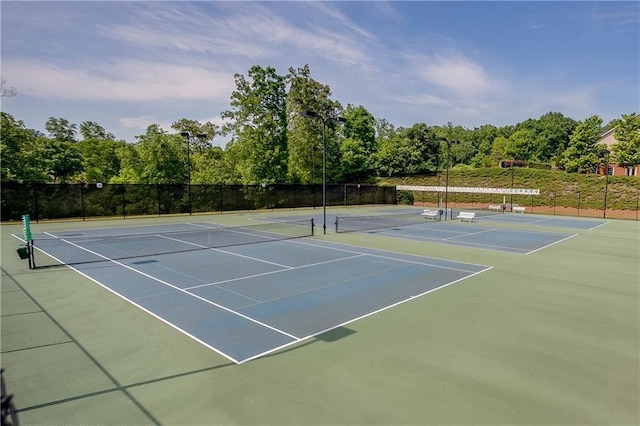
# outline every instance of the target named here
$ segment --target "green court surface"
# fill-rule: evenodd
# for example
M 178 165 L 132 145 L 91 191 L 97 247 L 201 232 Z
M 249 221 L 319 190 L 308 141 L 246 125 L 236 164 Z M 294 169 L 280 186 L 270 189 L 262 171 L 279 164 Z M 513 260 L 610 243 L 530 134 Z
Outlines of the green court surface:
M 20 223 L 1 225 L 1 359 L 5 379 L 23 425 L 155 424 L 170 425 L 266 424 L 279 425 L 461 424 L 506 425 L 640 425 L 640 222 L 613 220 L 592 230 L 512 223 L 504 224 L 505 228 L 545 232 L 570 232 L 578 235 L 526 256 L 510 253 L 392 238 L 376 233 L 317 234 L 314 239 L 395 252 L 490 266 L 491 270 L 239 366 L 67 267 L 30 269 L 15 251 L 21 244 L 10 234 L 22 232 Z M 284 216 L 282 211 L 79 222 L 33 223 L 34 232 L 208 221 L 228 225 L 243 224 L 259 218 Z M 295 210 L 284 214 L 313 217 L 319 210 Z M 365 209 L 330 209 L 331 214 L 357 213 Z

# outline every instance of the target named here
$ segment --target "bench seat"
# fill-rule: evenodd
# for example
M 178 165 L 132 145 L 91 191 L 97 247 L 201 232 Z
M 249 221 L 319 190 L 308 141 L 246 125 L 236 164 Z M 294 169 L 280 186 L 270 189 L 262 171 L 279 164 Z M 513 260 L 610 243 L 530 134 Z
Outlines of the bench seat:
M 460 220 L 461 221 L 466 221 L 473 222 L 473 220 L 475 217 L 475 213 L 473 212 L 460 212 L 456 218 Z
M 436 210 L 425 209 L 421 214 L 421 216 L 425 217 L 425 219 L 437 219 L 438 215 L 438 211 Z

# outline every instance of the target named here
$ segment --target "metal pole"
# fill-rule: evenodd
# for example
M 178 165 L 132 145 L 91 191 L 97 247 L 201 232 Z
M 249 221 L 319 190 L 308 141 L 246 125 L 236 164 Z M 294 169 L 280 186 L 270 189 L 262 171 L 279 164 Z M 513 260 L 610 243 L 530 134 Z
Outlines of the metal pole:
M 638 219 L 638 212 L 640 205 L 640 191 L 638 194 L 636 206 L 636 216 L 635 220 L 637 221 Z
M 608 185 L 608 180 L 609 172 L 608 174 L 609 156 L 609 152 L 607 149 L 606 153 L 605 168 L 605 175 L 606 173 L 605 182 L 605 188 L 604 203 L 603 218 L 606 218 L 607 201 Z
M 191 174 L 190 151 L 190 142 L 192 135 L 188 132 L 180 132 L 181 135 L 185 140 L 187 147 L 187 162 L 188 184 L 188 196 L 189 214 L 192 215 L 192 205 L 191 182 Z
M 323 118 L 322 121 L 323 126 L 322 129 L 322 134 L 323 156 L 323 165 L 322 188 L 323 210 L 323 232 L 326 236 L 326 144 L 325 140 L 326 136 L 325 135 L 326 119 Z
M 187 141 L 187 160 L 188 182 L 188 187 L 189 209 L 189 214 L 192 215 L 192 203 L 191 182 L 191 173 L 190 152 L 190 142 L 188 138 Z
M 578 210 L 577 214 L 579 218 L 580 215 L 580 207 L 581 199 L 581 195 L 580 191 L 577 192 L 578 198 Z
M 510 208 L 513 213 L 513 194 L 514 174 L 514 164 L 515 160 L 512 160 L 511 163 L 511 179 L 510 198 Z
M 447 163 L 446 172 L 445 193 L 445 220 L 447 219 L 448 213 L 448 189 L 449 173 L 450 151 L 450 142 L 451 141 L 447 140 Z

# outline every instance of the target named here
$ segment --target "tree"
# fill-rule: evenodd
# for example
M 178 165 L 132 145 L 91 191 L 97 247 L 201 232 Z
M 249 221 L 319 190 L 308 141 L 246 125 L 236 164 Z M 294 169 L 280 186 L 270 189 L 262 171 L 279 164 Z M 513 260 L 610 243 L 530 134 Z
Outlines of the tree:
M 540 117 L 538 121 L 537 131 L 539 143 L 535 151 L 535 158 L 542 162 L 547 162 L 552 160 L 563 153 L 569 143 L 570 136 L 577 124 L 576 121 L 558 112 L 550 112 Z
M 285 77 L 278 75 L 275 69 L 270 67 L 264 68 L 254 66 L 249 70 L 248 79 L 239 74 L 235 75 L 236 90 L 232 93 L 231 100 L 232 109 L 222 112 L 221 116 L 231 122 L 223 127 L 223 131 L 232 133 L 233 137 L 227 148 L 236 160 L 236 169 L 243 184 L 283 182 L 287 175 L 287 130 Z
M 602 119 L 597 116 L 592 116 L 585 120 L 578 123 L 570 137 L 569 145 L 558 161 L 558 165 L 568 172 L 591 173 L 596 171 L 597 167 L 604 162 L 606 147 L 602 144 L 597 144 L 601 131 Z
M 49 132 L 49 136 L 59 141 L 74 142 L 76 139 L 77 130 L 77 125 L 69 122 L 69 121 L 63 118 L 58 118 L 50 117 L 45 124 L 45 129 Z
M 300 117 L 300 111 L 307 110 L 315 112 L 322 117 L 339 116 L 342 108 L 339 102 L 331 100 L 331 91 L 329 86 L 312 79 L 309 65 L 296 69 L 290 67 L 287 77 L 289 88 L 286 100 L 288 123 L 288 177 L 289 181 L 308 183 L 321 181 L 320 167 L 322 163 L 322 126 L 321 121 Z M 326 160 L 327 164 L 327 180 L 336 181 L 340 179 L 341 171 L 339 165 L 340 150 L 337 136 L 335 123 L 328 122 L 326 127 L 325 142 L 327 146 Z
M 47 139 L 41 153 L 43 157 L 47 173 L 51 177 L 54 182 L 60 181 L 62 183 L 66 182 L 72 176 L 82 171 L 83 167 L 83 161 L 82 156 L 78 148 L 74 145 L 66 141 L 62 141 L 53 139 Z
M 498 130 L 495 126 L 489 125 L 482 125 L 482 126 L 473 130 L 469 136 L 476 151 L 470 162 L 474 167 L 490 167 L 496 164 L 491 159 L 492 145 L 498 134 Z
M 203 152 L 212 146 L 213 139 L 220 132 L 220 127 L 208 121 L 205 123 L 201 123 L 197 121 L 183 118 L 172 123 L 171 127 L 179 133 L 186 132 L 193 136 L 202 135 L 206 135 L 202 138 L 196 138 L 191 141 L 191 148 L 196 152 Z
M 391 136 L 379 141 L 378 149 L 374 156 L 374 164 L 379 176 L 389 176 L 401 174 L 411 174 L 433 172 L 437 170 L 439 163 L 439 155 L 440 145 L 433 130 L 423 123 L 418 123 L 408 129 L 400 128 Z
M 631 167 L 640 164 L 640 114 L 629 114 L 621 116 L 623 118 L 616 121 L 616 128 L 614 133 L 615 137 L 618 142 L 611 147 L 615 155 L 617 163 L 621 166 L 626 167 Z
M 355 107 L 349 104 L 346 109 L 342 114 L 347 121 L 343 125 L 342 132 L 345 138 L 340 146 L 343 178 L 347 180 L 355 180 L 365 178 L 372 168 L 372 155 L 375 151 L 376 146 L 375 127 L 375 118 L 362 106 Z
M 16 120 L 13 116 L 5 112 L 1 112 L 0 133 L 0 157 L 1 161 L 0 172 L 0 176 L 3 180 L 26 179 L 28 175 L 26 168 L 33 165 L 26 164 L 25 152 L 32 146 L 35 139 L 33 132 L 25 127 L 24 123 L 20 120 Z
M 118 147 L 126 142 L 120 141 L 116 141 L 114 135 L 95 122 L 87 121 L 80 124 L 80 133 L 83 139 L 76 144 L 83 157 L 83 172 L 77 177 L 84 182 L 108 182 L 120 173 L 120 160 L 117 153 Z
M 130 170 L 133 172 L 138 172 L 137 183 L 159 183 L 163 184 L 180 183 L 188 183 L 187 153 L 184 140 L 180 135 L 170 134 L 161 129 L 159 125 L 155 124 L 148 126 L 146 134 L 137 136 L 138 141 L 135 147 L 137 155 L 133 156 L 133 160 L 137 158 L 139 162 L 139 166 L 134 165 Z

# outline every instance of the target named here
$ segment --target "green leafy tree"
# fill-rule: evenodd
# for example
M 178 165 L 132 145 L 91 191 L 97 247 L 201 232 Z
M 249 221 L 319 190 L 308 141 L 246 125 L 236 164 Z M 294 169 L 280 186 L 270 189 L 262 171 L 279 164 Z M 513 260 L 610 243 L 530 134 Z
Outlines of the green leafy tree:
M 145 134 L 137 137 L 138 141 L 136 145 L 137 157 L 141 165 L 132 169 L 139 171 L 138 183 L 160 183 L 164 184 L 177 183 L 188 183 L 188 177 L 187 153 L 184 140 L 180 135 L 170 134 L 161 129 L 159 125 L 155 124 L 148 127 Z
M 337 101 L 331 100 L 331 91 L 329 86 L 312 79 L 309 65 L 296 69 L 290 67 L 287 77 L 289 88 L 287 95 L 286 102 L 288 121 L 288 181 L 307 183 L 314 182 L 321 182 L 322 176 L 321 168 L 322 160 L 322 122 L 318 119 L 312 119 L 300 117 L 300 112 L 304 110 L 313 111 L 321 117 L 334 117 L 340 115 L 342 107 Z M 336 181 L 340 179 L 341 171 L 339 167 L 340 161 L 340 147 L 335 123 L 328 121 L 325 130 L 325 142 L 327 146 L 327 180 Z
M 285 100 L 286 96 L 285 77 L 278 75 L 274 68 L 254 66 L 249 70 L 248 78 L 239 74 L 235 75 L 236 90 L 231 95 L 231 110 L 224 111 L 221 116 L 230 122 L 222 129 L 233 134 L 227 149 L 233 152 L 232 157 L 237 161 L 236 168 L 243 184 L 281 182 L 286 180 L 288 155 L 287 148 L 287 121 Z
M 614 133 L 615 137 L 618 142 L 612 146 L 612 150 L 615 155 L 617 163 L 624 167 L 632 167 L 640 164 L 640 114 L 622 115 L 622 119 L 617 120 L 615 123 L 616 128 Z
M 569 144 L 570 136 L 577 124 L 576 121 L 558 112 L 549 112 L 539 118 L 537 127 L 538 141 L 535 152 L 535 158 L 543 162 L 548 162 L 561 155 Z
M 220 133 L 220 127 L 208 121 L 205 123 L 201 123 L 197 121 L 183 118 L 172 123 L 171 127 L 179 133 L 187 132 L 192 136 L 196 136 L 203 135 L 203 137 L 196 137 L 191 140 L 191 149 L 196 152 L 202 152 L 210 148 L 215 137 Z
M 52 139 L 47 139 L 40 152 L 42 156 L 46 171 L 53 181 L 63 183 L 73 176 L 79 173 L 83 170 L 83 160 L 82 155 L 77 146 L 67 141 L 63 141 Z
M 474 167 L 490 167 L 494 165 L 494 163 L 491 158 L 492 146 L 494 141 L 498 135 L 498 131 L 497 127 L 490 125 L 484 125 L 471 131 L 470 138 L 476 151 L 470 162 Z
M 33 146 L 35 139 L 34 131 L 26 128 L 25 124 L 20 120 L 16 120 L 13 116 L 5 112 L 1 112 L 0 133 L 0 176 L 3 180 L 28 179 L 30 175 L 28 169 L 35 165 L 27 161 L 26 154 Z
M 597 167 L 604 162 L 606 147 L 602 144 L 597 144 L 601 131 L 602 119 L 597 116 L 592 116 L 583 121 L 578 123 L 571 135 L 568 147 L 558 161 L 558 166 L 569 172 L 592 173 L 596 171 Z
M 379 141 L 378 149 L 374 156 L 374 162 L 375 168 L 379 176 L 387 176 L 433 172 L 437 170 L 439 163 L 440 144 L 433 130 L 423 123 L 418 123 L 410 128 L 400 128 L 392 135 Z
M 71 142 L 76 141 L 77 129 L 77 125 L 63 118 L 58 118 L 50 117 L 45 124 L 45 128 L 49 133 L 52 138 L 58 141 Z
M 143 172 L 141 159 L 136 145 L 128 143 L 126 143 L 116 147 L 116 154 L 120 165 L 120 169 L 118 174 L 110 179 L 108 183 L 119 183 L 123 184 L 132 183 L 143 183 L 142 176 Z
M 98 123 L 90 121 L 83 121 L 80 126 L 80 134 L 84 140 L 116 140 L 115 136 L 111 133 L 107 131 L 101 126 Z
M 372 156 L 375 151 L 376 146 L 375 127 L 375 118 L 362 106 L 355 107 L 349 104 L 343 114 L 344 118 L 347 120 L 344 124 L 342 130 L 344 138 L 340 147 L 343 173 L 343 178 L 347 180 L 356 180 L 365 178 L 372 168 Z
M 87 121 L 80 124 L 80 135 L 84 138 L 75 144 L 83 156 L 83 171 L 76 177 L 83 182 L 108 182 L 120 173 L 121 164 L 117 153 L 118 147 L 126 142 L 120 141 L 116 141 L 114 135 L 95 122 Z
M 192 163 L 193 167 L 192 176 L 192 183 L 197 184 L 217 184 L 226 183 L 231 184 L 237 182 L 233 174 L 233 165 L 229 163 L 227 154 L 223 149 L 217 146 L 213 146 L 200 151 L 196 151 L 192 157 Z

